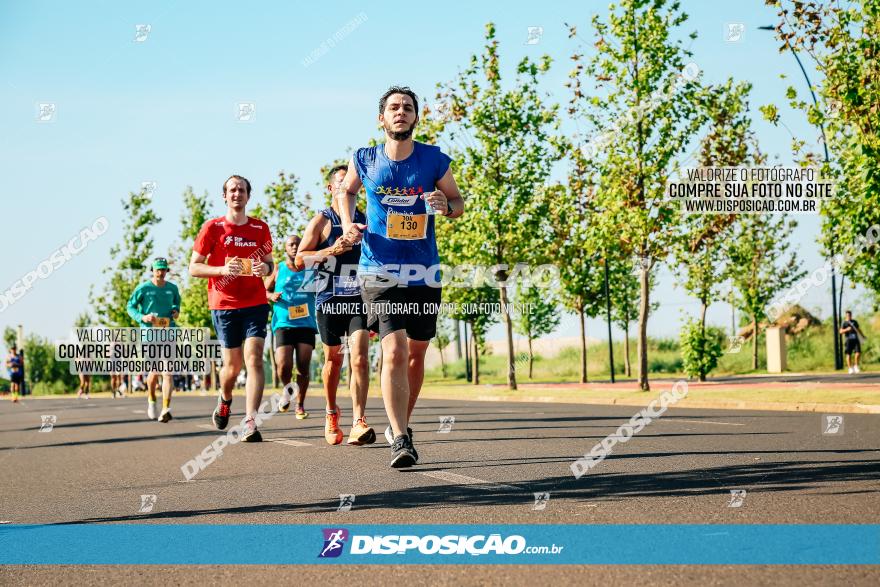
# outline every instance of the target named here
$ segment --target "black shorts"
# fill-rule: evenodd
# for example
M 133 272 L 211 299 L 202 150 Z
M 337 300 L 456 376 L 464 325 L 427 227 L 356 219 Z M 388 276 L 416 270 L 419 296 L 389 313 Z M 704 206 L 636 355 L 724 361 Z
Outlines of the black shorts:
M 18 384 L 20 385 L 23 381 L 23 375 L 20 373 L 15 373 L 10 375 L 10 379 L 11 383 Z
M 845 354 L 860 353 L 861 351 L 859 338 L 845 338 Z
M 314 329 L 305 327 L 299 327 L 295 328 L 279 328 L 273 331 L 274 337 L 274 349 L 284 346 L 295 346 L 296 344 L 303 343 L 315 347 L 315 336 L 316 332 Z
M 364 305 L 362 299 L 358 296 L 336 296 L 318 305 L 316 309 L 316 319 L 321 339 L 324 344 L 330 346 L 337 346 L 341 344 L 343 336 L 349 336 L 359 330 L 367 330 L 367 318 L 364 312 Z
M 221 342 L 223 347 L 229 349 L 241 347 L 245 339 L 255 337 L 265 339 L 267 331 L 267 323 L 269 311 L 269 304 L 245 308 L 225 310 L 211 310 L 212 319 L 218 338 Z
M 442 289 L 426 285 L 406 286 L 397 285 L 380 287 L 366 285 L 362 290 L 362 297 L 366 305 L 367 323 L 371 330 L 378 331 L 381 338 L 397 330 L 405 330 L 408 338 L 421 341 L 430 341 L 436 334 L 436 328 Z

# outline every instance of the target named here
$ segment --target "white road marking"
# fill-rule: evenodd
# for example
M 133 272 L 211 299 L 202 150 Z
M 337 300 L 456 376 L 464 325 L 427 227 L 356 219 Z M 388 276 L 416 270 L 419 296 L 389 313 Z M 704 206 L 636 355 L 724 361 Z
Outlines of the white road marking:
M 212 430 L 216 429 L 215 428 L 214 426 L 205 424 L 197 424 L 196 426 L 200 428 Z
M 734 423 L 703 420 L 683 418 L 665 417 L 667 418 L 662 418 L 662 421 L 677 421 L 690 423 L 703 424 L 728 425 L 733 426 L 745 426 L 745 423 Z
M 132 413 L 139 414 L 144 414 L 147 412 L 144 410 L 132 410 Z
M 442 470 L 440 471 L 418 472 L 421 474 L 436 479 L 464 485 L 484 486 L 485 489 L 500 488 L 519 490 L 519 488 L 514 486 L 498 483 L 488 481 L 451 472 Z
M 291 439 L 281 438 L 264 439 L 264 441 L 270 442 L 274 442 L 280 444 L 297 447 L 313 446 L 312 444 Z

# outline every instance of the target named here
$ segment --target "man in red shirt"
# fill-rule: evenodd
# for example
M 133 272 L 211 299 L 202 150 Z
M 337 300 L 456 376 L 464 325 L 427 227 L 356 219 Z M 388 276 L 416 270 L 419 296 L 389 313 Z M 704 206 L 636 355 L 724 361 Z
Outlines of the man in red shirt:
M 208 301 L 215 329 L 222 344 L 223 366 L 220 373 L 221 392 L 212 420 L 217 429 L 222 430 L 227 426 L 231 408 L 233 386 L 244 364 L 246 368 L 246 418 L 241 440 L 245 442 L 258 442 L 263 440 L 254 420 L 261 402 L 264 388 L 263 353 L 269 309 L 262 278 L 273 273 L 272 240 L 268 225 L 263 221 L 248 217 L 245 212 L 251 191 L 250 182 L 244 177 L 233 175 L 223 185 L 223 196 L 228 208 L 225 215 L 208 221 L 202 226 L 194 244 L 189 270 L 193 277 L 208 278 Z

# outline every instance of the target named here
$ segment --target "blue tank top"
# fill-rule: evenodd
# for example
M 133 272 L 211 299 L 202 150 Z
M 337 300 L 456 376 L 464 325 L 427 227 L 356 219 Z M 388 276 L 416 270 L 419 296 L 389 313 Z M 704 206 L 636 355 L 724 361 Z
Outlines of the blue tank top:
M 274 331 L 280 328 L 310 328 L 317 331 L 315 312 L 315 296 L 308 283 L 314 279 L 314 274 L 313 270 L 294 271 L 287 266 L 286 262 L 280 262 L 274 290 L 282 294 L 278 301 L 273 304 L 272 321 L 272 330 Z
M 9 369 L 10 375 L 17 375 L 21 373 L 21 355 L 16 354 L 9 357 Z
M 436 189 L 436 183 L 448 170 L 451 159 L 436 146 L 415 142 L 413 152 L 403 161 L 391 161 L 384 152 L 384 144 L 357 150 L 354 157 L 355 167 L 367 194 L 366 221 L 367 226 L 362 243 L 359 270 L 359 275 L 376 275 L 385 274 L 400 278 L 402 264 L 426 268 L 440 264 L 435 237 L 435 216 L 426 214 L 426 202 L 419 196 Z M 407 279 L 407 285 L 424 285 L 426 280 L 422 277 Z
M 357 273 L 361 252 L 361 246 L 357 245 L 347 252 L 328 260 L 319 271 L 320 275 L 317 282 L 318 291 L 315 304 L 319 307 L 335 296 L 347 297 L 360 295 L 360 289 L 357 278 Z M 319 212 L 329 220 L 331 227 L 328 238 L 318 245 L 317 249 L 323 249 L 332 246 L 343 234 L 340 217 L 331 206 Z M 360 210 L 355 209 L 354 223 L 366 223 L 366 218 Z

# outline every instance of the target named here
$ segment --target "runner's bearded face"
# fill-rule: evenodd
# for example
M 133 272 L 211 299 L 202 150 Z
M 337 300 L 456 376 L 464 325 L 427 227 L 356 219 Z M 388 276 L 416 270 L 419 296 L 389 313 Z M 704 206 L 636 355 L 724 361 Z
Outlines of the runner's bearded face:
M 387 100 L 384 111 L 379 117 L 388 137 L 397 141 L 402 141 L 410 138 L 418 119 L 412 99 L 408 96 L 404 94 L 392 94 Z
M 236 178 L 232 178 L 227 181 L 224 198 L 229 208 L 236 211 L 244 210 L 249 199 L 246 183 L 242 180 Z

